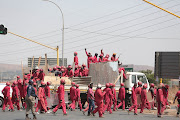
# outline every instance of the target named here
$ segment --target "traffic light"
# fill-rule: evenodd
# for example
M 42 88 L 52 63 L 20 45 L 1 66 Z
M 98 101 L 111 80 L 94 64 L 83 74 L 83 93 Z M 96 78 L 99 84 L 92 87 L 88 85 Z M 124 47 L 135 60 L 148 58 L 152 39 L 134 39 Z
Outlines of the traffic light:
M 7 28 L 3 27 L 5 26 L 1 24 L 0 27 L 0 34 L 6 35 L 7 33 Z

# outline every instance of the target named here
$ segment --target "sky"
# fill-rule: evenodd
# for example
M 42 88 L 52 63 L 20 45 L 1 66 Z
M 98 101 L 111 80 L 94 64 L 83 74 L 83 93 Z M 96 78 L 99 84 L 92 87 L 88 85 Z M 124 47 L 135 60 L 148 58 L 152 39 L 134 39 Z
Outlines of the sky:
M 64 16 L 65 31 L 64 38 L 64 57 L 68 59 L 68 64 L 73 64 L 74 51 L 78 52 L 79 62 L 81 64 L 87 62 L 87 57 L 84 51 L 85 48 L 94 55 L 96 53 L 100 54 L 100 50 L 103 49 L 104 53 L 111 55 L 116 52 L 118 57 L 120 55 L 120 61 L 124 64 L 130 64 L 154 66 L 154 61 L 155 51 L 180 51 L 180 19 L 153 6 L 141 0 L 51 0 L 54 2 L 60 7 L 63 12 Z M 60 46 L 60 58 L 62 55 L 62 15 L 58 8 L 53 4 L 47 1 L 39 0 L 0 0 L 0 24 L 4 24 L 8 29 L 8 31 L 12 32 L 31 39 L 52 47 Z M 22 60 L 24 65 L 27 65 L 28 57 L 37 57 L 42 56 L 43 58 L 46 52 L 49 58 L 56 58 L 56 51 L 50 49 L 9 34 L 5 35 L 0 35 L 0 63 L 11 64 L 21 64 Z M 180 16 L 180 0 L 148 0 L 151 2 Z

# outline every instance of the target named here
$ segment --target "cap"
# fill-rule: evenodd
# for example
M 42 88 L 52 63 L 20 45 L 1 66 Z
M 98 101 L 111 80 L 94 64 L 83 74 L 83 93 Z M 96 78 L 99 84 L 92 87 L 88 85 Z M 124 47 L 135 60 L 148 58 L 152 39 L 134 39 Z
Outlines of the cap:
M 38 84 L 34 82 L 33 85 L 37 85 Z
M 65 80 L 63 79 L 61 79 L 60 83 L 63 84 L 65 84 Z
M 100 54 L 100 57 L 103 57 L 103 54 Z
M 21 76 L 17 76 L 17 79 L 21 78 L 19 77 Z
M 41 85 L 45 85 L 45 84 L 42 80 Z
M 121 83 L 121 86 L 124 86 L 124 83 Z
M 110 87 L 109 83 L 106 83 L 106 88 L 109 88 Z
M 10 83 L 8 82 L 5 83 L 7 84 L 5 85 L 10 86 Z
M 140 80 L 138 83 L 139 86 L 143 84 L 142 83 Z
M 102 88 L 102 85 L 99 83 L 98 82 L 97 88 Z
M 75 85 L 75 82 L 72 82 L 71 85 Z
M 78 68 L 78 65 L 75 65 L 75 68 Z
M 17 81 L 14 81 L 13 84 L 16 85 L 17 85 Z
M 150 87 L 154 87 L 154 84 L 152 83 L 151 82 Z
M 75 52 L 73 53 L 77 55 L 77 52 Z
M 76 84 L 76 88 L 79 88 L 79 86 L 80 85 Z
M 165 85 L 165 88 L 169 89 L 169 85 Z
M 84 64 L 81 66 L 86 67 L 86 65 Z
M 144 84 L 143 87 L 144 88 L 146 89 L 147 88 L 147 84 Z
M 51 83 L 49 82 L 47 82 L 47 85 L 51 85 Z

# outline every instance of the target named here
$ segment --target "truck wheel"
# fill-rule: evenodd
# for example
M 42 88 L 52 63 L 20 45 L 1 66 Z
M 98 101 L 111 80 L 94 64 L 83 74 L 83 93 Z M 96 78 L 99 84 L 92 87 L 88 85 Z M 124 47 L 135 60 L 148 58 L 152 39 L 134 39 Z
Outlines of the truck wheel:
M 2 107 L 4 102 L 4 100 L 1 96 L 0 98 L 0 107 Z

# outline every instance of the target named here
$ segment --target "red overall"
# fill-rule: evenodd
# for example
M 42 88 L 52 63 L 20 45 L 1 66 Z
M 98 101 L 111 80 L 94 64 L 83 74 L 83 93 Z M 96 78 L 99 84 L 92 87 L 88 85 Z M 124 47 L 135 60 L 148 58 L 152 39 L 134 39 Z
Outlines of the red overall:
M 123 71 L 123 78 L 126 79 L 127 79 L 125 72 L 125 71 L 124 67 L 122 67 L 118 69 L 118 70 L 120 74 L 122 69 Z
M 29 87 L 25 84 L 24 83 L 23 90 L 23 96 L 24 100 L 27 94 L 27 87 Z M 25 108 L 27 107 L 26 102 L 24 102 L 23 105 Z M 28 81 L 27 79 L 26 81 Z M 26 83 L 26 82 L 25 81 L 25 83 Z
M 164 101 L 165 105 L 169 105 L 168 100 L 168 89 L 166 88 L 162 88 L 164 99 Z
M 124 87 L 122 87 L 119 89 L 119 93 L 118 96 L 121 102 L 119 103 L 119 105 L 117 106 L 118 109 L 121 105 L 123 110 L 125 110 L 125 88 Z M 122 105 L 123 105 L 123 106 Z
M 5 110 L 5 107 L 8 105 L 10 105 L 10 109 L 14 110 L 14 108 L 12 104 L 12 102 L 10 96 L 10 86 L 5 86 L 3 90 L 2 89 L 2 93 L 4 96 L 4 101 L 3 105 L 2 110 Z
M 130 112 L 133 108 L 134 109 L 134 113 L 137 113 L 137 98 L 135 90 L 137 88 L 133 87 L 132 90 L 132 96 L 131 94 L 132 104 L 133 104 L 129 109 Z
M 70 108 L 75 109 L 76 105 L 75 106 L 76 96 L 77 96 L 76 93 L 76 89 L 73 87 L 71 87 L 70 90 L 70 98 L 72 102 L 69 106 Z
M 116 91 L 113 87 L 112 91 L 113 93 L 114 104 L 113 102 L 114 106 L 113 111 L 116 111 L 117 104 Z
M 73 77 L 74 75 L 72 68 L 69 72 L 67 69 L 67 76 L 69 77 Z
M 93 62 L 94 58 L 89 56 L 87 52 L 88 51 L 85 51 L 88 58 L 87 61 L 88 67 L 89 69 L 89 64 Z
M 54 113 L 62 106 L 63 113 L 66 114 L 66 106 L 64 98 L 64 92 L 65 94 L 64 89 L 64 85 L 60 85 L 58 88 L 58 92 L 57 90 L 59 100 L 59 104 L 55 107 L 53 111 Z
M 163 93 L 162 89 L 157 89 L 157 94 L 156 98 L 158 105 L 158 113 L 156 114 L 161 115 L 163 113 L 166 107 L 164 101 Z
M 45 72 L 44 74 L 44 72 L 40 72 L 38 76 L 38 78 L 43 81 L 44 81 Z
M 141 109 L 140 113 L 143 113 L 144 108 L 150 109 L 151 107 L 149 101 L 147 99 L 147 94 L 145 93 L 147 93 L 146 89 L 142 89 L 141 94 L 141 100 L 142 104 L 141 105 Z
M 79 69 L 76 69 L 74 72 L 74 77 L 79 77 L 80 76 L 79 72 L 80 74 Z
M 136 96 L 141 95 L 142 86 L 141 88 L 140 86 L 136 88 L 135 93 L 136 91 Z M 138 108 L 141 107 L 141 104 L 138 104 L 137 106 Z
M 106 110 L 110 112 L 108 113 L 112 113 L 111 106 L 112 102 L 111 104 L 111 100 L 113 97 L 112 90 L 110 88 L 106 88 L 105 90 L 105 94 L 106 93 L 104 97 L 105 101 L 105 104 L 103 110 L 104 108 L 103 112 L 103 114 Z
M 46 84 L 45 91 L 45 96 L 46 96 L 49 98 L 50 98 L 50 87 L 47 85 Z M 45 97 L 44 98 L 46 108 L 47 106 L 47 101 L 46 97 Z
M 38 94 L 38 104 L 36 110 L 37 113 L 38 111 L 38 109 L 41 108 L 46 112 L 47 112 L 47 108 L 46 108 L 44 99 L 45 95 L 45 92 L 43 87 L 39 87 Z
M 95 101 L 98 107 L 93 111 L 94 115 L 98 110 L 99 116 L 100 117 L 102 117 L 103 113 L 103 99 L 106 92 L 102 92 L 101 89 L 96 89 L 95 94 Z
M 82 71 L 82 76 L 88 76 L 88 72 L 89 72 L 88 68 L 85 67 Z
M 93 61 L 93 63 L 97 63 L 98 61 L 96 56 L 94 56 Z
M 15 105 L 17 105 L 17 109 L 20 110 L 19 99 L 19 91 L 17 85 L 15 85 L 14 90 L 13 88 L 15 102 Z
M 78 88 L 76 88 L 76 101 L 77 101 L 80 108 L 81 111 L 82 109 L 82 107 L 80 95 L 80 89 Z

